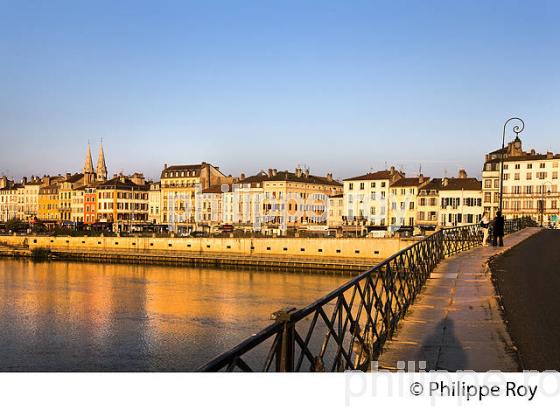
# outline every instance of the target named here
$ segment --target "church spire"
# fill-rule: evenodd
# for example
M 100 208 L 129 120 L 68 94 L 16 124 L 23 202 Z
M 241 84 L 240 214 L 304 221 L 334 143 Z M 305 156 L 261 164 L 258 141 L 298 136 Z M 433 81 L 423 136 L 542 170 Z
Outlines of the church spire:
M 83 172 L 85 174 L 92 174 L 94 173 L 93 164 L 89 142 L 88 141 L 87 150 L 85 164 L 84 163 Z
M 97 163 L 96 172 L 98 181 L 106 181 L 107 179 L 107 169 L 104 154 L 103 148 L 102 141 L 101 141 Z

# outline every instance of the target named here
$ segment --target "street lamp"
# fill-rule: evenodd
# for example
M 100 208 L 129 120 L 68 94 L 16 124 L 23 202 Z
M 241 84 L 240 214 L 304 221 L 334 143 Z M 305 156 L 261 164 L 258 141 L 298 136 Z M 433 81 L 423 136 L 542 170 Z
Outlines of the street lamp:
M 505 146 L 505 142 L 506 130 L 509 123 L 513 121 L 516 121 L 520 123 L 520 125 L 514 125 L 512 129 L 515 133 L 517 138 L 520 132 L 524 130 L 525 125 L 523 120 L 517 117 L 512 117 L 505 122 L 503 127 L 502 144 L 500 167 L 500 178 L 499 201 L 499 210 L 503 215 L 503 186 L 504 168 Z

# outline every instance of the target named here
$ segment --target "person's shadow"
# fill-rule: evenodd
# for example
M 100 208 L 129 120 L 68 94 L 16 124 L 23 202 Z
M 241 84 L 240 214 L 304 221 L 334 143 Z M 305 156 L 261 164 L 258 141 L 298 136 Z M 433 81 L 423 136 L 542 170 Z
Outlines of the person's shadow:
M 422 344 L 420 349 L 416 358 L 417 362 L 426 361 L 426 371 L 435 370 L 439 370 L 456 371 L 465 370 L 468 363 L 467 356 L 460 342 L 455 335 L 454 321 L 452 319 L 444 318 L 438 324 L 433 332 L 422 340 Z

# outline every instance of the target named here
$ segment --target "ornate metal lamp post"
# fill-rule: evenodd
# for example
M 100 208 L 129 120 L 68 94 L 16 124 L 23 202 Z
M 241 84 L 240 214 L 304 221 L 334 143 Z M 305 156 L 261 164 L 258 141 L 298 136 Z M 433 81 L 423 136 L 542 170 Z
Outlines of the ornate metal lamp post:
M 503 128 L 502 143 L 501 157 L 500 166 L 500 177 L 499 200 L 499 210 L 503 215 L 503 190 L 504 168 L 505 146 L 506 129 L 509 123 L 513 121 L 519 122 L 521 124 L 514 125 L 512 129 L 518 138 L 519 133 L 523 131 L 525 126 L 524 121 L 517 117 L 512 117 L 507 120 L 504 124 Z

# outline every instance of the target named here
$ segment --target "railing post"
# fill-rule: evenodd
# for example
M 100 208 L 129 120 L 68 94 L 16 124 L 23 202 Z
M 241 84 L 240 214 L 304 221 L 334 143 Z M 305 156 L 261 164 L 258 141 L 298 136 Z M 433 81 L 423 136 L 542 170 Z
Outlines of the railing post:
M 276 369 L 280 372 L 293 372 L 294 370 L 295 332 L 295 326 L 291 319 L 292 314 L 296 311 L 296 307 L 287 307 L 275 312 L 270 317 L 277 322 L 283 324 L 283 328 L 280 342 L 276 357 Z

